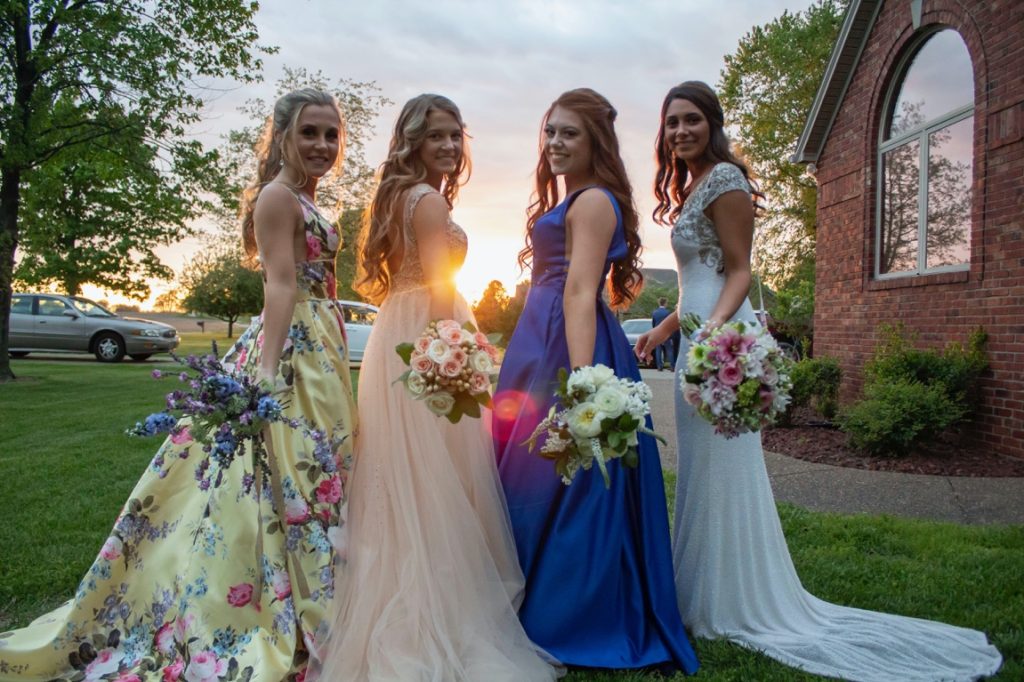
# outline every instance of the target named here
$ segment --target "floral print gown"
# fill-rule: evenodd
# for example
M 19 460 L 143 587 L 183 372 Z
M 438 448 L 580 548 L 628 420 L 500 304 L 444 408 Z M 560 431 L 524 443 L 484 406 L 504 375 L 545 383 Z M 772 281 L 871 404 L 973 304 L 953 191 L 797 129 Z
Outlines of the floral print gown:
M 333 596 L 335 557 L 332 540 L 339 536 L 347 475 L 351 468 L 355 413 L 342 314 L 335 297 L 334 259 L 339 246 L 339 234 L 306 197 L 295 194 L 304 214 L 308 259 L 296 265 L 299 293 L 279 367 L 278 386 L 287 386 L 281 398 L 286 416 L 301 421 L 298 429 L 279 422 L 270 425 L 267 447 L 271 464 L 269 476 L 254 470 L 251 456 L 241 456 L 223 472 L 203 471 L 204 453 L 186 429 L 164 442 L 129 498 L 103 547 L 71 600 L 22 629 L 0 634 L 0 680 L 87 680 L 211 682 L 215 680 L 302 680 L 307 660 Z M 262 318 L 255 318 L 223 361 L 240 372 L 257 372 L 263 341 Z M 201 481 L 217 480 L 213 473 L 221 473 L 220 486 L 209 486 Z

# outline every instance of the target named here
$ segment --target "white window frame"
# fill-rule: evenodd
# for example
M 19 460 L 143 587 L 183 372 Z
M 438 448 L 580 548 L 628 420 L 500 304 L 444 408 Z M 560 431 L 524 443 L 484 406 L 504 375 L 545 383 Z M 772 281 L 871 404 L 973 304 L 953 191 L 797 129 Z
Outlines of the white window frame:
M 894 109 L 914 59 L 929 40 L 942 30 L 956 30 L 949 27 L 943 26 L 925 34 L 901 62 L 898 71 L 899 75 L 886 98 L 883 110 L 886 117 L 879 131 L 876 175 L 878 179 L 875 216 L 874 277 L 880 280 L 901 278 L 948 272 L 968 271 L 970 267 L 970 235 L 968 239 L 968 261 L 964 263 L 927 268 L 928 192 L 928 174 L 929 142 L 931 134 L 968 118 L 976 112 L 974 102 L 948 112 L 896 137 L 885 141 L 885 136 L 891 125 Z M 885 183 L 884 162 L 885 154 L 913 141 L 919 142 L 918 231 L 917 268 L 881 274 L 882 251 L 883 207 L 885 201 Z

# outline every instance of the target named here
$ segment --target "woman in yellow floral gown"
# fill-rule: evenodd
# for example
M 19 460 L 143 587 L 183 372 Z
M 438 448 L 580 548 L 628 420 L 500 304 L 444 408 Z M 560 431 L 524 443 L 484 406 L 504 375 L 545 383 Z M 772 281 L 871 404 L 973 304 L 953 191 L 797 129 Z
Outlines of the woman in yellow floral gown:
M 258 176 L 245 199 L 243 236 L 249 255 L 259 254 L 265 277 L 265 308 L 225 357 L 226 365 L 277 383 L 286 417 L 300 421 L 298 428 L 275 422 L 264 434 L 270 462 L 269 476 L 254 470 L 250 456 L 241 456 L 223 472 L 220 486 L 208 486 L 196 472 L 207 458 L 186 427 L 164 443 L 132 493 L 102 549 L 71 600 L 22 629 L 0 634 L 0 680 L 145 680 L 202 682 L 227 679 L 270 681 L 303 679 L 308 655 L 332 599 L 335 567 L 332 540 L 339 531 L 355 416 L 343 322 L 335 297 L 334 261 L 340 234 L 312 203 L 318 179 L 338 164 L 344 136 L 340 111 L 330 95 L 307 88 L 280 98 L 261 144 Z

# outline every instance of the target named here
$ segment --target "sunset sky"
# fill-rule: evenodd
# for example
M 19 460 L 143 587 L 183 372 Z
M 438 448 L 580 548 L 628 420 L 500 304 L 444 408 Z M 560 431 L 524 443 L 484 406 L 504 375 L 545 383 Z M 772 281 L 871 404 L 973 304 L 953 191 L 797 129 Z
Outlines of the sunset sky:
M 247 122 L 236 109 L 247 99 L 258 96 L 269 99 L 284 66 L 321 70 L 329 76 L 376 82 L 382 94 L 395 102 L 378 117 L 375 137 L 367 144 L 367 160 L 374 168 L 382 160 L 395 117 L 406 99 L 426 91 L 447 95 L 459 105 L 470 130 L 474 172 L 455 209 L 454 218 L 469 234 L 471 251 L 458 282 L 469 300 L 477 298 L 490 279 L 501 279 L 510 289 L 521 276 L 516 265 L 536 160 L 540 118 L 551 101 L 568 88 L 588 86 L 604 94 L 619 111 L 617 129 L 643 221 L 644 261 L 648 267 L 674 267 L 666 232 L 652 223 L 653 144 L 661 100 L 668 88 L 682 80 L 697 79 L 716 85 L 727 54 L 734 52 L 741 37 L 755 25 L 764 24 L 788 10 L 804 11 L 810 0 L 535 0 L 476 1 L 464 0 L 341 2 L 322 0 L 263 0 L 257 18 L 262 43 L 280 47 L 279 53 L 265 58 L 264 82 L 214 94 L 198 136 L 207 144 L 216 145 L 224 133 Z M 165 263 L 178 271 L 199 245 L 189 240 L 159 251 Z M 154 296 L 171 286 L 166 283 L 154 283 Z

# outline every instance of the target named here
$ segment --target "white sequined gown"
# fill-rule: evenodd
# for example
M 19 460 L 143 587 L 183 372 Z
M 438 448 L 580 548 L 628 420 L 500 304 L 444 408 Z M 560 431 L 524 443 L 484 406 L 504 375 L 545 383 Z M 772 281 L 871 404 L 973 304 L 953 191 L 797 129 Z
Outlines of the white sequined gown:
M 805 591 L 794 568 L 778 516 L 764 460 L 760 434 L 745 434 L 731 440 L 717 434 L 676 391 L 678 466 L 675 516 L 672 543 L 679 606 L 685 624 L 695 637 L 727 639 L 808 672 L 850 680 L 900 682 L 974 679 L 994 673 L 1001 665 L 1001 656 L 981 632 L 936 622 L 851 608 L 824 602 Z M 739 168 L 722 162 L 710 171 L 690 195 L 672 232 L 672 244 L 680 274 L 680 314 L 692 312 L 707 320 L 726 280 L 721 270 L 722 254 L 713 225 L 703 211 L 719 196 L 730 191 L 750 191 Z M 747 300 L 733 318 L 753 320 L 753 309 Z M 685 367 L 689 343 L 684 337 L 676 371 Z

